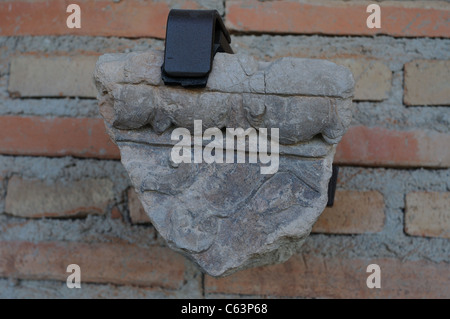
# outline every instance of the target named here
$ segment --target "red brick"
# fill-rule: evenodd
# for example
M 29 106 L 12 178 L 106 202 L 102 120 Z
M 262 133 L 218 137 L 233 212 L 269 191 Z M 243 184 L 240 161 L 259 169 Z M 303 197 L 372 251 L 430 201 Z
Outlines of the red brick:
M 140 224 L 150 223 L 151 222 L 142 205 L 134 189 L 130 188 L 128 191 L 128 206 L 131 220 L 133 223 Z
M 30 1 L 18 0 L 20 1 L 0 1 L 0 36 L 34 35 L 79 35 L 102 36 L 149 37 L 164 38 L 167 18 L 170 8 L 168 4 L 162 1 L 147 1 L 131 0 L 116 2 L 105 0 L 92 1 L 88 0 L 76 0 L 81 9 L 81 29 L 68 29 L 65 22 L 70 13 L 66 13 L 66 8 L 71 2 L 58 0 Z M 177 2 L 179 8 L 189 8 L 193 9 L 201 7 L 193 1 L 181 0 Z
M 59 181 L 53 182 L 47 182 L 40 180 L 31 180 L 23 179 L 17 176 L 13 176 L 8 182 L 5 212 L 12 215 L 29 218 L 54 217 L 80 217 L 89 214 L 105 214 L 109 203 L 114 200 L 113 185 L 109 179 L 88 179 L 67 183 L 63 183 Z
M 118 148 L 112 143 L 106 133 L 102 119 L 82 118 L 54 118 L 7 116 L 0 116 L 0 154 L 42 156 L 65 156 L 119 159 L 120 155 Z M 450 167 L 450 138 L 448 134 L 422 130 L 408 131 L 400 131 L 377 127 L 354 126 L 350 128 L 338 146 L 335 160 L 337 164 L 344 165 L 401 167 Z
M 321 215 L 311 231 L 318 233 L 353 234 L 357 234 L 371 232 L 379 232 L 383 229 L 385 216 L 384 213 L 384 202 L 382 194 L 376 191 L 360 191 L 336 190 L 335 199 L 333 207 L 327 207 Z
M 408 105 L 450 105 L 450 60 L 416 60 L 405 64 L 404 70 L 404 103 Z
M 338 146 L 335 158 L 336 164 L 347 165 L 374 166 L 399 167 L 435 167 L 437 168 L 450 166 L 450 137 L 448 134 L 422 130 L 408 131 L 400 131 L 377 127 L 370 128 L 363 126 L 356 126 L 349 129 Z
M 147 249 L 133 245 L 121 244 L 96 244 L 47 242 L 43 243 L 17 242 L 0 242 L 0 276 L 20 279 L 43 280 L 60 280 L 65 281 L 69 275 L 66 271 L 68 264 L 78 264 L 81 269 L 81 283 L 106 283 L 145 286 L 157 286 L 172 289 L 177 289 L 184 283 L 185 259 L 180 255 L 167 248 L 155 246 Z
M 0 153 L 12 155 L 53 156 L 63 156 L 86 157 L 109 159 L 117 159 L 121 157 L 118 149 L 111 141 L 105 130 L 105 127 L 102 119 L 76 118 L 54 118 L 32 117 L 6 116 L 0 116 Z
M 450 298 L 450 280 L 448 263 L 434 263 L 426 261 L 402 261 L 391 258 L 377 259 L 343 258 L 339 256 L 331 257 L 323 257 L 312 255 L 295 255 L 288 262 L 281 264 L 251 269 L 236 273 L 228 277 L 217 279 L 207 276 L 205 278 L 205 293 L 261 295 L 292 297 L 331 298 Z M 366 280 L 369 275 L 366 271 L 368 264 L 378 264 L 381 269 L 381 289 L 369 289 L 366 284 Z
M 406 195 L 405 226 L 406 233 L 416 236 L 439 237 L 446 238 L 450 238 L 450 192 L 413 192 Z
M 240 0 L 238 1 L 227 1 L 226 25 L 232 30 L 243 32 L 268 33 L 297 34 L 361 35 L 367 35 L 384 34 L 401 37 L 450 37 L 450 11 L 448 3 L 435 1 L 399 2 L 392 2 L 380 3 L 381 11 L 381 29 L 367 29 L 366 20 L 369 15 L 366 11 L 368 3 L 327 1 L 305 3 L 292 1 L 272 1 Z

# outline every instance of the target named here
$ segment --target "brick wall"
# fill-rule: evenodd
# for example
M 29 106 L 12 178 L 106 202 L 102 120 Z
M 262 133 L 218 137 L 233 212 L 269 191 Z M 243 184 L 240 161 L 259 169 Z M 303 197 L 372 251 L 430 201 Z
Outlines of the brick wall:
M 128 1 L 73 1 L 82 7 L 82 29 L 66 29 L 66 2 L 60 0 L 0 1 L 0 297 L 64 297 L 71 298 L 128 297 L 208 298 L 238 296 L 311 298 L 318 297 L 450 297 L 450 1 L 401 1 L 379 2 L 382 9 L 382 29 L 366 29 L 365 24 L 367 2 L 331 0 L 323 1 L 206 1 L 202 0 Z M 326 208 L 301 251 L 284 264 L 247 270 L 220 280 L 205 276 L 187 260 L 169 249 L 145 216 L 121 164 L 119 151 L 109 140 L 97 110 L 96 91 L 92 84 L 92 71 L 97 57 L 104 53 L 163 48 L 166 17 L 170 8 L 215 8 L 222 14 L 231 33 L 234 51 L 250 54 L 264 61 L 286 56 L 325 58 L 350 68 L 356 80 L 355 104 L 357 109 L 351 128 L 337 149 L 336 162 L 341 166 L 334 208 Z M 82 270 L 82 289 L 68 289 L 65 284 L 67 264 L 78 263 Z M 368 289 L 366 267 L 373 263 L 379 264 L 382 271 L 382 289 Z

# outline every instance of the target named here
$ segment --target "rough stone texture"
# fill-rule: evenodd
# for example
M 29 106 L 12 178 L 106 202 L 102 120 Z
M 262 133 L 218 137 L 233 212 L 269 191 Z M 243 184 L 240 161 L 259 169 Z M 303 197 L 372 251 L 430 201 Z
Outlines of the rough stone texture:
M 412 192 L 406 195 L 405 228 L 406 233 L 416 236 L 422 236 L 435 237 L 450 238 L 450 192 Z
M 31 218 L 52 217 L 77 217 L 84 216 L 88 214 L 104 214 L 109 204 L 113 199 L 113 185 L 111 181 L 107 179 L 88 179 L 80 181 L 74 181 L 69 184 L 65 184 L 61 182 L 47 183 L 40 180 L 28 180 L 13 176 L 8 183 L 5 212 L 15 216 Z
M 110 135 L 119 147 L 122 161 L 151 221 L 170 246 L 188 256 L 210 275 L 221 276 L 248 267 L 286 261 L 303 242 L 326 204 L 328 183 L 331 173 L 331 165 L 336 146 L 350 124 L 354 82 L 350 70 L 327 61 L 290 58 L 284 58 L 271 63 L 259 63 L 249 56 L 221 54 L 216 56 L 206 89 L 187 89 L 162 86 L 160 70 L 164 54 L 159 51 L 149 51 L 144 53 L 110 54 L 102 56 L 97 63 L 95 77 L 100 94 L 99 107 Z M 172 146 L 171 133 L 176 126 L 186 128 L 193 134 L 193 120 L 203 120 L 203 129 L 212 127 L 225 128 L 279 128 L 280 150 L 279 170 L 272 174 L 261 174 L 259 164 L 191 164 L 183 163 L 175 165 L 170 158 Z
M 450 60 L 440 61 L 415 60 L 405 64 L 404 97 L 405 104 L 410 105 L 450 105 Z
M 333 207 L 327 207 L 314 226 L 312 232 L 326 233 L 349 234 L 379 232 L 383 229 L 385 216 L 384 211 L 384 202 L 382 194 L 376 191 L 350 191 L 338 190 L 335 195 L 335 199 Z
M 56 56 L 49 58 L 42 56 L 21 56 L 13 58 L 11 62 L 11 74 L 9 81 L 8 90 L 13 97 L 60 97 L 64 96 L 85 97 L 96 97 L 96 91 L 92 76 L 92 71 L 98 56 L 85 56 L 61 57 Z

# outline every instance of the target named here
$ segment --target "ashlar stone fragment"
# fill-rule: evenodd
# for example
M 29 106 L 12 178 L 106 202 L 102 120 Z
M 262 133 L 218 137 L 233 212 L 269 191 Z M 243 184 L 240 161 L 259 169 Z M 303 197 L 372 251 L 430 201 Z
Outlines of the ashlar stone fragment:
M 148 51 L 123 54 L 107 54 L 100 57 L 96 66 L 95 75 L 100 111 L 104 119 L 108 133 L 120 149 L 122 162 L 128 172 L 136 192 L 153 224 L 171 247 L 190 258 L 204 271 L 213 276 L 224 276 L 245 268 L 282 262 L 288 259 L 303 243 L 315 222 L 326 206 L 328 185 L 336 146 L 350 125 L 352 115 L 353 77 L 347 68 L 322 60 L 283 58 L 270 63 L 257 61 L 250 56 L 217 53 L 206 89 L 189 89 L 164 85 L 161 80 L 161 65 L 163 61 L 163 51 Z M 277 170 L 270 174 L 261 174 L 262 161 L 238 163 L 175 162 L 171 156 L 172 148 L 181 141 L 174 137 L 182 129 L 201 150 L 212 141 L 203 138 L 211 127 L 224 133 L 230 128 L 254 129 L 260 136 L 265 134 L 269 142 L 277 142 L 279 152 L 274 152 L 279 161 Z M 201 139 L 195 138 L 195 121 L 201 121 Z M 245 142 L 245 152 L 251 151 L 249 142 Z

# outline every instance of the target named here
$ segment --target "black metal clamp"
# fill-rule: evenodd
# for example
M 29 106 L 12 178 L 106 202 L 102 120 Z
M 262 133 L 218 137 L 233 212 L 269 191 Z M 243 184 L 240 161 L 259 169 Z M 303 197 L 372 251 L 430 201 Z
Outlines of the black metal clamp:
M 229 43 L 231 43 L 231 38 L 217 10 L 184 10 L 172 9 L 169 14 L 167 24 L 165 46 L 164 63 L 162 66 L 162 79 L 166 85 L 180 85 L 184 87 L 205 87 L 211 70 L 214 57 L 217 52 L 233 53 Z

